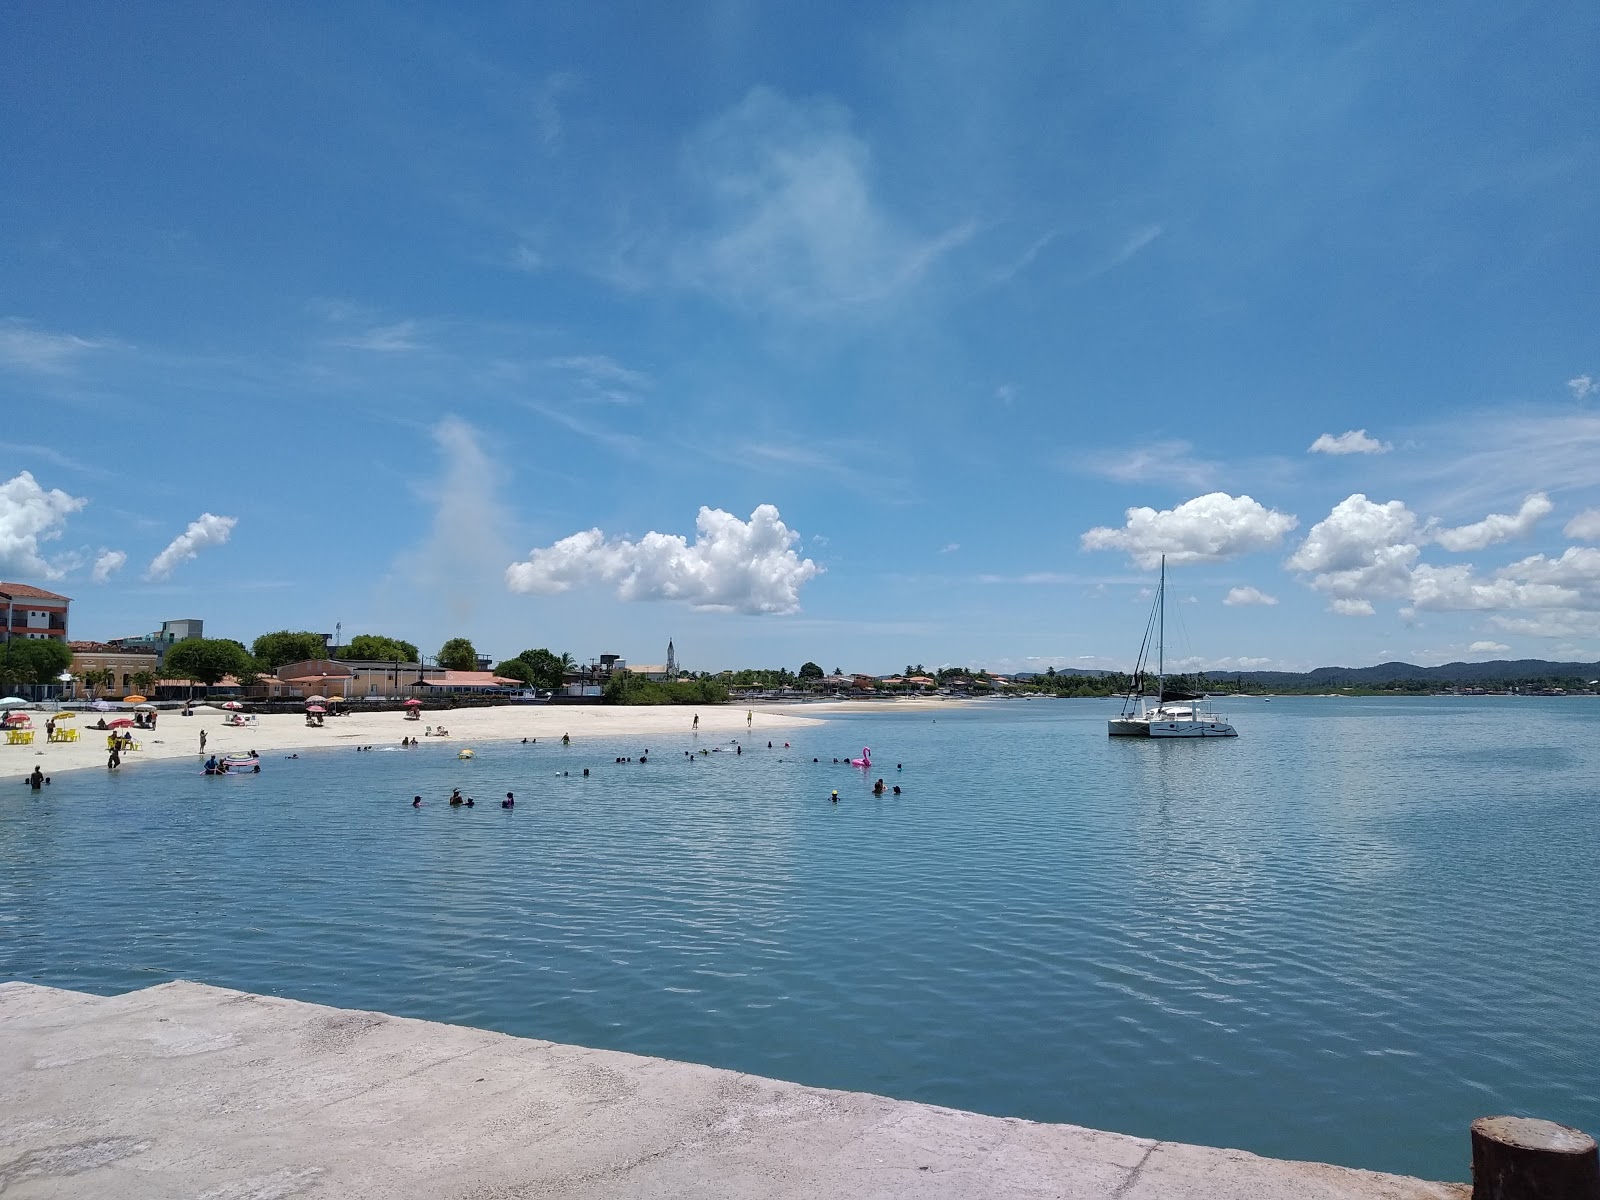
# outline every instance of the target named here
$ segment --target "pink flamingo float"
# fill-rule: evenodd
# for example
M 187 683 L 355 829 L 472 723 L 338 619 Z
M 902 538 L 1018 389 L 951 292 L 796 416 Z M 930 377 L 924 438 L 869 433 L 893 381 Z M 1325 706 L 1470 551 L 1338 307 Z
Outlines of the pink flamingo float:
M 862 756 L 859 758 L 854 758 L 849 760 L 850 765 L 862 768 L 870 768 L 872 764 L 870 756 L 871 752 L 869 747 L 863 747 Z

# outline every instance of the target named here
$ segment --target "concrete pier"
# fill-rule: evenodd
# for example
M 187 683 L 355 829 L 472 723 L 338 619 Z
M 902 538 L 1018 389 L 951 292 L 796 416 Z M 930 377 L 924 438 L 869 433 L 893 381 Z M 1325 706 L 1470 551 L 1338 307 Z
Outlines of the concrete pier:
M 1328 1200 L 1460 1200 L 1470 1189 L 1407 1178 L 966 1112 L 792 1084 L 700 1066 L 175 982 L 111 998 L 16 983 L 0 984 L 0 1197 L 115 1197 L 121 1200 L 284 1200 L 301 1197 L 509 1200 L 522 1197 L 806 1197 L 1011 1197 Z

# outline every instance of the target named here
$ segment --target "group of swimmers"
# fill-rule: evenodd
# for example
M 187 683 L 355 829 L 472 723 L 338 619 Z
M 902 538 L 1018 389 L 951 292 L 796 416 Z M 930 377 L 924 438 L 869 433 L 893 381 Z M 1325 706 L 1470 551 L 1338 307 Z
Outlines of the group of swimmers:
M 464 796 L 459 788 L 454 788 L 448 800 L 448 805 L 452 807 L 475 807 L 475 800 L 469 796 Z M 506 810 L 514 809 L 515 805 L 514 793 L 508 791 L 501 802 L 500 807 Z M 415 795 L 411 806 L 415 809 L 422 807 L 424 803 L 420 795 Z
M 36 765 L 32 773 L 24 778 L 24 783 L 34 791 L 40 791 L 43 786 L 51 784 L 51 778 L 44 775 L 41 768 Z

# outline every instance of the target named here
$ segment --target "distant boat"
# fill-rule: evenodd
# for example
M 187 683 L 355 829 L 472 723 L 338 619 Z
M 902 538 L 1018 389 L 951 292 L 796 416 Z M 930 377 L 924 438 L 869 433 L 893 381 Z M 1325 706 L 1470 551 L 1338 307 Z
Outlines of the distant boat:
M 1159 586 L 1135 667 L 1129 693 L 1124 698 L 1122 714 L 1108 722 L 1108 736 L 1163 738 L 1228 738 L 1238 736 L 1234 727 L 1203 706 L 1206 698 L 1200 694 L 1167 689 L 1164 680 L 1164 622 L 1165 558 L 1163 554 Z M 1145 686 L 1152 631 L 1155 635 L 1155 704 L 1149 703 Z

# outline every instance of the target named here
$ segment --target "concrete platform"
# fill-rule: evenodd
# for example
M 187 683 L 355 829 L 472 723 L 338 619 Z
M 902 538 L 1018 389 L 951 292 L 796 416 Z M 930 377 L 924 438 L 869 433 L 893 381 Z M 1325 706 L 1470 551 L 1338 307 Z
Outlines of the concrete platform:
M 288 1200 L 297 1197 L 505 1199 L 525 1197 L 852 1197 L 1281 1198 L 1387 1200 L 1466 1197 L 1465 1187 L 965 1112 L 792 1084 L 705 1067 L 175 982 L 109 999 L 13 982 L 0 985 L 0 1197 L 114 1197 L 120 1200 Z

